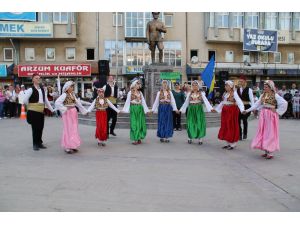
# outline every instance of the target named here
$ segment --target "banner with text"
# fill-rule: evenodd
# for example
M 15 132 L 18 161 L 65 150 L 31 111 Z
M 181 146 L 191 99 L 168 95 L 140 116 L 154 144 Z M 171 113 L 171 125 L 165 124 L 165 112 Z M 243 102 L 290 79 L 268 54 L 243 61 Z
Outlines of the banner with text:
M 68 77 L 69 76 L 91 76 L 91 65 L 89 64 L 65 64 L 61 65 L 18 65 L 18 76 L 21 77 L 30 77 L 34 74 L 38 74 L 40 76 L 45 77 L 49 77 L 64 76 Z
M 39 38 L 46 38 L 53 37 L 53 24 L 49 23 L 40 23 L 20 22 L 10 22 L 0 21 L 0 37 L 18 37 Z
M 244 29 L 244 33 L 243 48 L 244 51 L 251 51 L 272 52 L 277 52 L 278 50 L 278 40 L 277 35 L 278 37 L 277 31 L 264 30 L 252 29 Z
M 0 12 L 0 20 L 17 21 L 37 21 L 37 13 L 35 12 Z
M 6 77 L 7 75 L 7 68 L 5 64 L 0 64 L 0 77 Z

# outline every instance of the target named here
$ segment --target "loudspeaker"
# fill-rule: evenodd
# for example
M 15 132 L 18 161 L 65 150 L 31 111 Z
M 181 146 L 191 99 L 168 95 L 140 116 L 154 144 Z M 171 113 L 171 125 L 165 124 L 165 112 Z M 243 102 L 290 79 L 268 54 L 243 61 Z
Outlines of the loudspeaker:
M 227 71 L 220 71 L 218 75 L 218 80 L 217 84 L 219 88 L 220 93 L 223 94 L 225 90 L 225 80 L 226 82 L 229 78 L 229 72 Z
M 98 63 L 98 69 L 100 78 L 102 76 L 109 76 L 110 70 L 109 65 L 109 61 L 107 60 L 99 60 Z

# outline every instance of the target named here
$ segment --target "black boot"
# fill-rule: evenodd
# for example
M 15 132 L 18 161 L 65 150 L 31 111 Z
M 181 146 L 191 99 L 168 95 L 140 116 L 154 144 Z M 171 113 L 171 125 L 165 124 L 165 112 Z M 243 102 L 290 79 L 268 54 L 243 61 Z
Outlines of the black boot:
M 38 146 L 39 145 L 33 145 L 33 150 L 35 151 L 39 151 L 40 150 Z

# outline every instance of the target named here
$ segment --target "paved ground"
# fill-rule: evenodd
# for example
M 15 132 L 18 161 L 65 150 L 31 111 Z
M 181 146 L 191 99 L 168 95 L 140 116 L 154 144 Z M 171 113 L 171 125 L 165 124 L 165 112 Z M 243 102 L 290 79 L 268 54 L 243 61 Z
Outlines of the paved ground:
M 299 131 L 300 121 L 286 120 L 280 120 L 281 132 L 281 143 L 282 151 L 277 154 L 275 160 L 267 161 L 261 158 L 259 151 L 253 151 L 249 149 L 250 141 L 242 141 L 236 150 L 228 151 L 221 149 L 222 143 L 216 140 L 218 129 L 210 127 L 207 131 L 207 137 L 203 146 L 186 144 L 186 131 L 176 132 L 175 137 L 170 144 L 160 144 L 153 129 L 148 132 L 146 143 L 140 146 L 132 146 L 129 141 L 129 130 L 117 130 L 118 137 L 110 139 L 108 146 L 103 150 L 98 148 L 93 137 L 94 128 L 90 126 L 80 125 L 80 131 L 83 142 L 80 153 L 73 155 L 64 154 L 59 145 L 62 126 L 60 119 L 52 118 L 46 120 L 46 126 L 44 134 L 44 141 L 48 149 L 35 152 L 31 149 L 31 131 L 26 122 L 16 119 L 0 120 L 0 135 L 1 139 L 0 156 L 0 211 L 300 211 L 300 140 Z M 250 129 L 249 136 L 253 137 L 256 128 L 257 120 L 250 121 Z

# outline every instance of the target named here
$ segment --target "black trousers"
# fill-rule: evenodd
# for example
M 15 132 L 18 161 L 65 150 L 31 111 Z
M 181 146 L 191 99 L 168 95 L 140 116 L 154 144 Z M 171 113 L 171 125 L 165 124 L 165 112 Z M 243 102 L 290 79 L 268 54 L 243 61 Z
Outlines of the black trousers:
M 240 137 L 241 137 L 243 133 L 243 135 L 247 135 L 248 129 L 248 117 L 250 116 L 251 112 L 248 113 L 244 115 L 240 112 L 239 115 L 239 125 Z M 247 105 L 244 105 L 245 109 L 246 110 L 250 108 L 251 107 L 248 103 Z M 242 122 L 243 124 L 243 130 L 242 127 Z
M 13 117 L 15 117 L 16 113 L 16 103 L 14 102 L 8 102 L 8 113 L 10 118 Z
M 19 117 L 20 117 L 21 113 L 21 107 L 22 105 L 18 103 L 16 103 L 16 116 Z
M 177 113 L 173 111 L 173 129 L 177 129 L 181 128 L 181 111 L 178 115 Z
M 43 143 L 42 138 L 43 130 L 44 126 L 44 122 L 45 118 L 44 113 L 28 110 L 27 113 L 27 122 L 31 125 L 32 129 L 32 133 L 33 143 L 34 147 L 35 145 L 37 146 Z
M 112 122 L 110 128 L 110 132 L 114 132 L 115 126 L 116 126 L 117 118 L 117 112 L 116 112 L 112 109 L 109 107 L 107 109 L 107 132 L 109 135 L 109 122 L 112 118 Z M 118 107 L 116 106 L 118 105 L 114 104 L 115 107 Z

